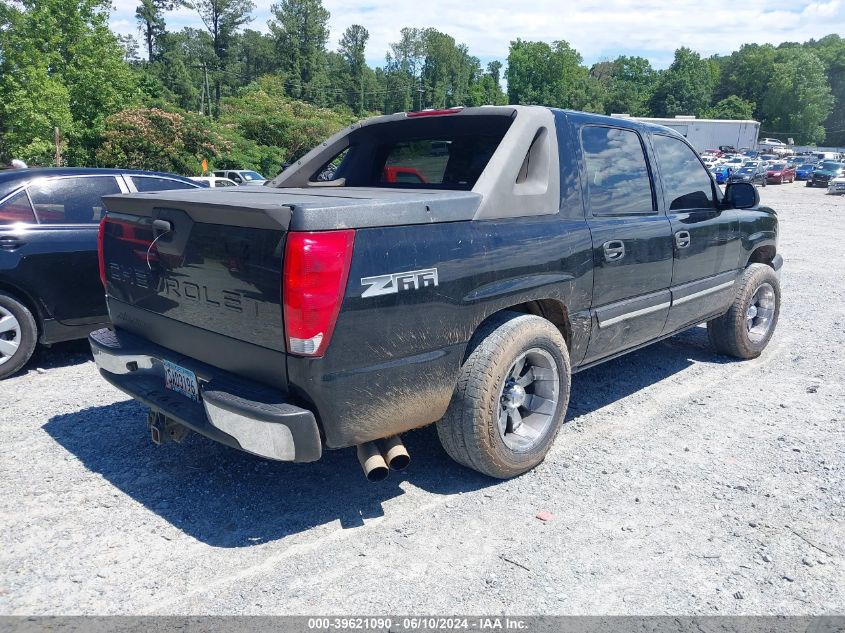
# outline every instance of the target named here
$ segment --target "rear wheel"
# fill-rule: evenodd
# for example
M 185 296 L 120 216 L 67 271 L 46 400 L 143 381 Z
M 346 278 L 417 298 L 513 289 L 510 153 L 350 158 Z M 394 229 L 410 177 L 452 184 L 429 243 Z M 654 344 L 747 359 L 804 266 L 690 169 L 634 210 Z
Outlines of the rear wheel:
M 750 359 L 759 356 L 765 348 L 773 335 L 779 317 L 780 301 L 780 287 L 778 279 L 772 268 L 765 264 L 751 264 L 746 270 L 740 281 L 740 285 L 733 303 L 727 313 L 708 322 L 708 332 L 711 343 L 718 352 L 744 359 Z
M 37 340 L 37 328 L 34 317 L 26 307 L 16 299 L 10 295 L 0 292 L 0 380 L 17 372 L 30 358 L 34 351 Z
M 542 462 L 562 425 L 568 404 L 570 385 L 570 365 L 567 347 L 559 330 L 551 323 L 541 317 L 516 313 L 505 313 L 494 318 L 477 333 L 470 345 L 471 352 L 462 366 L 456 388 L 447 413 L 437 424 L 437 432 L 444 449 L 455 461 L 490 476 L 504 479 L 520 475 Z

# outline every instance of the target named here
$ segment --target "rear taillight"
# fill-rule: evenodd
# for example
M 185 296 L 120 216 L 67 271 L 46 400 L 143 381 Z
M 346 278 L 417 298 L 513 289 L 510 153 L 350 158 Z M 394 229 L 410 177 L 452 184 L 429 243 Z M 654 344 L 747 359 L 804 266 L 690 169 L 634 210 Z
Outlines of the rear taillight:
M 98 254 L 99 271 L 100 279 L 105 290 L 106 288 L 107 280 L 106 275 L 105 262 L 103 249 L 104 245 L 105 226 L 107 221 L 107 217 L 103 217 L 99 224 L 97 248 Z
M 288 234 L 285 252 L 282 294 L 287 351 L 291 353 L 308 356 L 322 356 L 327 348 L 336 322 L 343 298 L 349 271 L 355 233 L 354 229 L 322 232 L 293 232 Z

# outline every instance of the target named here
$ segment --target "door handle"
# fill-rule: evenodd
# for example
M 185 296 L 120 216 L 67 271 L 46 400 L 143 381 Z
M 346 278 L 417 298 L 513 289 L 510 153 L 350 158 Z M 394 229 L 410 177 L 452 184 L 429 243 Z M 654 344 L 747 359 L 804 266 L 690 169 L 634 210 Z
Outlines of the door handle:
M 603 244 L 604 257 L 606 261 L 611 262 L 621 260 L 625 255 L 625 244 L 620 240 L 610 240 Z
M 7 251 L 13 251 L 23 246 L 26 243 L 18 237 L 10 236 L 4 236 L 0 238 L 0 249 Z
M 685 230 L 675 232 L 675 240 L 676 246 L 680 249 L 689 247 L 691 243 L 691 237 L 689 232 Z

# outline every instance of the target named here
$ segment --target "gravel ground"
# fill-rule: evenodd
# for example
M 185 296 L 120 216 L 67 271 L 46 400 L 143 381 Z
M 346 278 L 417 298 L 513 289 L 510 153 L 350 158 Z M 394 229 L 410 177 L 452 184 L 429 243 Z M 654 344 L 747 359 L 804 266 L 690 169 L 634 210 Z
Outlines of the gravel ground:
M 762 200 L 780 211 L 784 265 L 782 315 L 774 340 L 760 359 L 740 363 L 711 353 L 702 327 L 574 376 L 569 418 L 547 460 L 532 473 L 508 482 L 493 481 L 449 462 L 430 427 L 405 436 L 413 461 L 408 472 L 379 484 L 366 483 L 351 450 L 331 452 L 314 465 L 265 462 L 192 435 L 184 444 L 156 447 L 148 440 L 143 409 L 100 379 L 83 343 L 42 350 L 27 372 L 0 383 L 0 532 L 0 614 L 367 614 L 392 613 L 637 614 L 828 614 L 845 612 L 843 495 L 845 478 L 845 267 L 836 236 L 845 236 L 845 200 L 797 184 L 761 189 Z

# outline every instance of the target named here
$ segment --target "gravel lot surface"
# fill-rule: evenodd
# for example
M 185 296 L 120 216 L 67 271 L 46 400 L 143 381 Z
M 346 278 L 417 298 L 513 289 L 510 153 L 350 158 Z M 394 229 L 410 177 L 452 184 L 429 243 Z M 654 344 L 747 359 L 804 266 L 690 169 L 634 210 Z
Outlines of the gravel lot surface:
M 702 327 L 574 376 L 569 418 L 548 459 L 532 473 L 508 482 L 493 481 L 449 462 L 430 427 L 405 436 L 413 460 L 409 471 L 376 485 L 365 482 L 352 450 L 329 452 L 318 464 L 296 465 L 264 461 L 193 435 L 182 445 L 153 446 L 145 429 L 145 410 L 99 378 L 83 342 L 41 350 L 26 372 L 0 383 L 0 614 L 374 614 L 385 613 L 644 614 L 821 614 L 845 612 L 845 265 L 840 246 L 845 237 L 845 199 L 797 184 L 761 188 L 762 200 L 781 212 L 784 304 L 775 338 L 761 359 L 741 363 L 711 353 Z

